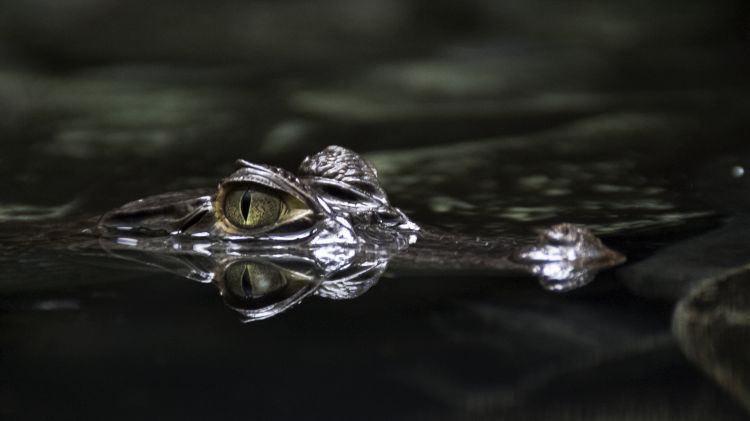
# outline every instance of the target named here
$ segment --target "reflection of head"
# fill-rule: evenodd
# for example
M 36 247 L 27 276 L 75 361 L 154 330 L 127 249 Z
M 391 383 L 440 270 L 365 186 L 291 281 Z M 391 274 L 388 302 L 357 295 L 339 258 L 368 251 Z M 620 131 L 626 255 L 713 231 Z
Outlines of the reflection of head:
M 297 265 L 291 265 L 287 262 L 255 259 L 251 260 L 245 259 L 233 261 L 217 271 L 215 282 L 227 306 L 240 313 L 246 322 L 265 319 L 283 312 L 312 294 L 331 299 L 351 299 L 362 295 L 377 282 L 387 266 L 387 259 L 381 256 L 368 259 L 355 260 L 339 270 L 321 271 L 314 268 Z
M 360 296 L 368 291 L 371 287 L 377 283 L 387 266 L 387 259 L 382 258 L 357 265 L 353 265 L 346 269 L 331 274 L 327 277 L 326 281 L 321 284 L 315 294 L 322 297 L 332 299 L 352 299 Z
M 312 294 L 331 299 L 345 299 L 354 298 L 362 294 L 375 284 L 385 269 L 391 253 L 387 250 L 345 247 L 334 245 L 306 248 L 290 248 L 282 251 L 275 249 L 258 248 L 238 249 L 242 252 L 209 251 L 211 243 L 195 243 L 188 247 L 162 247 L 157 240 L 144 239 L 129 241 L 113 241 L 104 237 L 99 239 L 100 246 L 110 254 L 121 259 L 136 261 L 196 281 L 216 284 L 226 305 L 241 314 L 245 321 L 263 320 L 283 312 Z M 321 258 L 319 251 L 325 251 L 326 258 Z M 333 262 L 327 260 L 335 258 Z

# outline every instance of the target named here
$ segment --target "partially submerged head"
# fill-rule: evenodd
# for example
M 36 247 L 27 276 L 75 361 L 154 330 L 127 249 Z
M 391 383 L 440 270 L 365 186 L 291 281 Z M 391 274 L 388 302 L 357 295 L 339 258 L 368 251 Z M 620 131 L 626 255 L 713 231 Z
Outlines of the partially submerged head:
M 297 175 L 280 168 L 239 160 L 237 170 L 220 182 L 216 191 L 198 190 L 158 195 L 132 202 L 103 215 L 98 226 L 101 235 L 107 237 L 120 236 L 181 239 L 206 239 L 265 245 L 293 242 L 308 242 L 356 245 L 367 239 L 376 241 L 381 237 L 394 240 L 393 234 L 413 232 L 418 228 L 398 208 L 392 207 L 378 181 L 375 169 L 356 153 L 338 146 L 331 146 L 305 159 L 301 165 Z M 404 241 L 401 235 L 396 235 L 397 241 Z
M 100 246 L 117 257 L 138 261 L 197 281 L 215 283 L 228 306 L 240 312 L 246 320 L 259 320 L 280 313 L 311 294 L 332 298 L 352 298 L 366 291 L 383 272 L 389 259 L 415 242 L 422 242 L 423 260 L 439 266 L 446 255 L 451 264 L 512 270 L 524 269 L 539 276 L 547 290 L 565 291 L 585 285 L 600 270 L 621 263 L 624 256 L 609 249 L 585 228 L 568 224 L 555 225 L 544 232 L 535 245 L 518 249 L 513 241 L 511 247 L 494 247 L 504 240 L 484 241 L 453 234 L 423 232 L 398 209 L 392 206 L 379 183 L 375 169 L 354 152 L 338 146 L 331 146 L 303 161 L 296 175 L 283 169 L 240 160 L 236 170 L 220 182 L 217 189 L 194 190 L 157 195 L 126 204 L 103 215 L 98 224 Z M 420 247 L 415 247 L 411 259 L 419 263 Z

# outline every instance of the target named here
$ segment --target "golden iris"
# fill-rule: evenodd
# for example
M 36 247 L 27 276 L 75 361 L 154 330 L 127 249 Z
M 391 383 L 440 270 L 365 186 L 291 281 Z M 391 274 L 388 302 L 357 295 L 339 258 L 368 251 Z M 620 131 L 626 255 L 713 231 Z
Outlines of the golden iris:
M 241 228 L 258 228 L 276 224 L 280 219 L 288 210 L 287 205 L 278 197 L 262 191 L 247 189 L 237 189 L 229 193 L 226 197 L 223 208 L 227 219 L 234 225 Z

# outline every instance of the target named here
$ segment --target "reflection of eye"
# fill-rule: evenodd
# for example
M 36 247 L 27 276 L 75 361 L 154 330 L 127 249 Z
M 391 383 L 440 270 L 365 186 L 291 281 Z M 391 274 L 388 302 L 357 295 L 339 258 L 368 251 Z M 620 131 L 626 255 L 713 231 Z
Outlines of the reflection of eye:
M 233 225 L 243 228 L 256 228 L 271 225 L 277 222 L 288 210 L 287 206 L 282 200 L 275 196 L 259 191 L 247 189 L 245 190 L 240 189 L 233 191 L 227 195 L 224 204 L 224 211 L 227 218 Z
M 235 262 L 226 267 L 223 276 L 223 282 L 224 286 L 222 296 L 226 303 L 235 308 L 247 310 L 260 309 L 283 304 L 292 305 L 295 301 L 290 299 L 301 296 L 315 288 L 316 284 L 306 275 L 280 268 L 274 265 L 249 260 Z
M 247 299 L 260 298 L 268 296 L 286 287 L 287 281 L 280 271 L 270 266 L 248 262 L 249 263 L 235 264 L 230 266 L 227 270 L 225 277 L 225 283 L 230 293 L 236 297 Z
M 271 228 L 297 220 L 311 214 L 309 207 L 303 202 L 284 192 L 253 184 L 235 184 L 228 187 L 219 202 L 222 213 L 227 222 L 237 228 L 253 230 L 258 229 Z

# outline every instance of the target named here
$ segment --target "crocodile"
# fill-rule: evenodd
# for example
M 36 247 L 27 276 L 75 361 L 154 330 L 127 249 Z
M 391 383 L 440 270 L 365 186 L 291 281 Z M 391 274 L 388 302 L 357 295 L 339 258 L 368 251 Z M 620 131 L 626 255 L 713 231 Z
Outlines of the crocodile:
M 473 269 L 532 274 L 539 278 L 543 287 L 555 291 L 566 291 L 585 285 L 601 270 L 623 263 L 624 255 L 610 249 L 584 227 L 565 223 L 555 225 L 528 239 L 479 238 L 447 232 L 418 224 L 391 203 L 379 181 L 376 169 L 358 154 L 341 146 L 330 146 L 303 160 L 296 174 L 278 167 L 238 160 L 235 171 L 219 183 L 217 189 L 201 189 L 161 194 L 130 202 L 101 216 L 91 233 L 97 236 L 99 246 L 113 256 L 145 263 L 196 281 L 216 284 L 227 305 L 241 314 L 243 321 L 261 320 L 279 314 L 311 295 L 334 299 L 356 298 L 374 285 L 390 263 L 436 269 Z
M 554 225 L 528 238 L 476 238 L 418 224 L 389 202 L 374 167 L 353 151 L 332 145 L 304 160 L 296 174 L 279 168 L 238 160 L 236 171 L 219 183 L 218 188 L 169 193 L 138 200 L 104 214 L 90 233 L 96 236 L 99 248 L 116 257 L 150 265 L 196 281 L 215 284 L 227 306 L 236 311 L 245 323 L 276 316 L 313 295 L 330 299 L 352 299 L 370 290 L 390 265 L 437 269 L 474 269 L 535 275 L 546 290 L 562 292 L 585 286 L 600 271 L 622 263 L 626 257 L 608 248 L 585 227 L 565 223 Z M 745 367 L 743 338 L 750 334 L 750 306 L 747 299 L 749 265 L 704 277 L 685 290 L 673 292 L 670 298 L 676 301 L 672 327 L 675 339 L 686 356 L 749 409 L 750 403 L 750 375 Z M 704 261 L 703 251 L 725 243 L 727 234 L 741 241 L 745 225 L 711 232 L 689 244 Z M 668 257 L 685 247 L 677 245 L 648 259 L 658 264 Z

